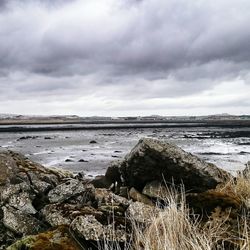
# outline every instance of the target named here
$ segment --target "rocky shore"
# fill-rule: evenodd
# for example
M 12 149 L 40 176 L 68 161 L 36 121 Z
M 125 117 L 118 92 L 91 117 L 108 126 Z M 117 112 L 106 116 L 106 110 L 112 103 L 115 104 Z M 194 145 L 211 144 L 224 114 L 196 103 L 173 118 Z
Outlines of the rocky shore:
M 243 211 L 248 215 L 249 209 L 247 201 L 242 199 L 233 192 L 226 188 L 228 182 L 237 182 L 237 180 L 227 172 L 210 163 L 208 163 L 170 143 L 165 143 L 152 139 L 141 139 L 138 143 L 124 159 L 115 162 L 108 167 L 105 176 L 99 176 L 94 179 L 87 179 L 82 174 L 74 175 L 68 172 L 46 168 L 17 153 L 10 151 L 0 151 L 0 249 L 15 250 L 28 249 L 32 250 L 45 249 L 59 250 L 82 249 L 102 249 L 105 244 L 118 244 L 121 249 L 125 249 L 127 245 L 133 241 L 134 237 L 133 223 L 139 224 L 146 230 L 152 221 L 152 214 L 160 214 L 168 205 L 165 198 L 169 195 L 169 190 L 174 185 L 177 192 L 182 192 L 185 187 L 185 198 L 188 207 L 197 216 L 201 222 L 205 223 L 213 218 L 214 212 L 220 210 L 219 217 L 226 214 L 228 221 L 228 232 L 234 231 L 237 226 Z M 227 242 L 228 249 L 234 249 L 239 239 L 237 237 Z M 248 176 L 247 168 L 243 175 Z

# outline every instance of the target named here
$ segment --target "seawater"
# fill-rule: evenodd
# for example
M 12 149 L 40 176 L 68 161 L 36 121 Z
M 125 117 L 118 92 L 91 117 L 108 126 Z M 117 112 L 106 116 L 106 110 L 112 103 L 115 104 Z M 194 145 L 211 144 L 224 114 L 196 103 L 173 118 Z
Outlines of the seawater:
M 111 161 L 122 159 L 136 144 L 139 139 L 144 137 L 148 137 L 174 143 L 183 149 L 234 174 L 236 171 L 244 169 L 245 165 L 250 159 L 250 140 L 249 133 L 245 136 L 240 135 L 241 130 L 250 132 L 250 128 L 236 128 L 232 129 L 218 128 L 191 127 L 189 128 L 134 128 L 120 129 L 118 128 L 110 129 L 59 131 L 27 132 L 12 132 L 0 133 L 0 147 L 20 152 L 35 161 L 49 167 L 57 167 L 76 172 L 82 172 L 89 176 L 93 176 L 104 173 Z M 89 143 L 94 140 L 98 143 Z M 22 139 L 28 136 L 32 138 Z

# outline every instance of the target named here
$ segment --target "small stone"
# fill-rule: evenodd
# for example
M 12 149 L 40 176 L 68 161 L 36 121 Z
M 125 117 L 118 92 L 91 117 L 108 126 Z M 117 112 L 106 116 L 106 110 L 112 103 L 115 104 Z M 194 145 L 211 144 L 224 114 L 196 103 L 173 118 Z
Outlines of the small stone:
M 162 185 L 161 182 L 157 181 L 154 181 L 147 183 L 143 189 L 142 193 L 147 196 L 153 198 L 158 198 L 163 199 L 169 196 L 169 193 L 165 185 Z
M 139 223 L 148 223 L 152 222 L 153 219 L 157 217 L 157 216 L 161 210 L 159 208 L 155 207 L 136 201 L 131 204 L 130 205 L 127 210 L 126 212 L 129 219 L 134 220 Z
M 88 143 L 92 144 L 96 144 L 98 142 L 94 140 L 92 140 Z
M 146 196 L 142 194 L 134 188 L 132 187 L 129 192 L 129 197 L 131 198 L 135 201 L 141 202 L 148 205 L 153 206 L 154 206 L 154 203 Z

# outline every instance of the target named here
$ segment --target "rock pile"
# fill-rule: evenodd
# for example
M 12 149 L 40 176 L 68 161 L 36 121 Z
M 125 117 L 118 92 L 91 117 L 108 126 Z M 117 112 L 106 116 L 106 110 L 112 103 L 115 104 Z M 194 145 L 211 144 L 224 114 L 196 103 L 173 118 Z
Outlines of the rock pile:
M 121 249 L 131 237 L 131 220 L 146 227 L 151 221 L 151 215 L 160 213 L 162 208 L 159 204 L 166 206 L 168 205 L 160 202 L 168 193 L 168 184 L 184 184 L 189 205 L 201 214 L 204 205 L 209 199 L 210 205 L 206 212 L 211 212 L 223 202 L 223 209 L 232 208 L 238 210 L 241 206 L 240 201 L 231 199 L 229 195 L 218 195 L 213 190 L 219 184 L 224 183 L 231 178 L 230 174 L 182 150 L 173 144 L 165 143 L 150 139 L 142 139 L 135 147 L 123 160 L 111 165 L 107 170 L 105 176 L 101 176 L 94 180 L 89 180 L 60 171 L 51 170 L 33 162 L 21 155 L 10 151 L 1 151 L 0 157 L 0 249 L 16 250 L 21 249 L 98 249 L 104 241 L 119 242 Z

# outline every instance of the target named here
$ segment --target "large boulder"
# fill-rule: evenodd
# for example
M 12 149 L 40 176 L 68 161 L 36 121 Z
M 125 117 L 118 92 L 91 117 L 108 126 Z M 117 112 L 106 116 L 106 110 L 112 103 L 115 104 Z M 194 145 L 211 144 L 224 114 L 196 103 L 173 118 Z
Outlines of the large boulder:
M 230 174 L 210 163 L 208 163 L 191 154 L 186 152 L 174 144 L 162 142 L 154 139 L 145 138 L 140 140 L 137 144 L 121 163 L 120 168 L 120 172 L 125 184 L 131 187 L 134 187 L 140 191 L 142 190 L 146 183 L 155 180 L 163 181 L 167 184 L 184 184 L 186 191 L 199 192 L 205 191 L 216 187 L 218 183 L 223 183 L 231 178 Z

